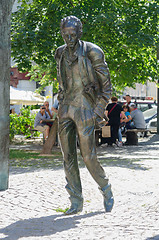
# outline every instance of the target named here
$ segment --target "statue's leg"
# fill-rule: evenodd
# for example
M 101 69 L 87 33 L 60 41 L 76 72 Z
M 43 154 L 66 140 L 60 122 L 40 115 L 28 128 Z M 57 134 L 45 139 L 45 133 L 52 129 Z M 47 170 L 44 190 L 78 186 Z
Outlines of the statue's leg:
M 103 167 L 100 164 L 97 158 L 95 141 L 94 128 L 94 121 L 89 112 L 85 111 L 83 115 L 82 113 L 81 116 L 85 116 L 84 119 L 78 120 L 77 126 L 79 138 L 80 147 L 82 156 L 86 166 L 94 179 L 97 183 L 104 197 L 104 205 L 106 212 L 110 212 L 113 206 L 114 202 L 113 195 L 112 196 L 111 185 L 107 183 L 109 181 L 105 174 Z
M 82 190 L 79 171 L 77 159 L 76 138 L 76 130 L 74 122 L 71 119 L 67 118 L 63 118 L 65 119 L 60 119 L 59 124 L 59 134 L 64 161 L 64 168 L 66 176 L 67 183 L 66 188 L 70 196 L 71 205 L 70 209 L 64 214 L 70 215 L 68 214 L 74 214 L 83 210 L 83 201 Z

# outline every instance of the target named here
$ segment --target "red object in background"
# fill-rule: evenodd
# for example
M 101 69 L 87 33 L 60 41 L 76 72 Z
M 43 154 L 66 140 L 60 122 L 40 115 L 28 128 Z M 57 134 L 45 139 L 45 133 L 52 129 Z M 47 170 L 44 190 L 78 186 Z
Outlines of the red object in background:
M 153 100 L 153 97 L 145 97 L 145 100 Z

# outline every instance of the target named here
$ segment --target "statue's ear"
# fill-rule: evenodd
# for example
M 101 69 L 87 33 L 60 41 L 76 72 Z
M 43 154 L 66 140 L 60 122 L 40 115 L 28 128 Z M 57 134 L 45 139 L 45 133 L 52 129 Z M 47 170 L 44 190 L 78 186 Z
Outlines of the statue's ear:
M 82 36 L 83 31 L 82 33 L 81 29 L 78 33 L 78 38 L 80 39 Z

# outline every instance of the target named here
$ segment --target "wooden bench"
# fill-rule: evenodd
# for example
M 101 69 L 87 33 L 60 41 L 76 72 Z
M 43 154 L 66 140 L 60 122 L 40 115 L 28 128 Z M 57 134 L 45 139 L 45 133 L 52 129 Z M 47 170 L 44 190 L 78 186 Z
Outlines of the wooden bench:
M 146 133 L 150 130 L 146 129 L 128 129 L 125 134 L 126 136 L 126 144 L 124 145 L 138 145 L 138 135 L 136 135 L 140 132 L 141 133 Z M 106 140 L 108 139 L 104 138 L 105 142 L 103 142 L 102 134 L 102 130 L 100 129 L 95 129 L 95 138 L 96 146 L 98 146 L 102 144 L 102 143 L 106 143 Z
M 126 134 L 125 132 L 126 136 L 126 141 L 125 145 L 138 145 L 138 135 L 136 135 L 140 132 L 142 133 L 146 133 L 149 131 L 146 129 L 127 129 Z

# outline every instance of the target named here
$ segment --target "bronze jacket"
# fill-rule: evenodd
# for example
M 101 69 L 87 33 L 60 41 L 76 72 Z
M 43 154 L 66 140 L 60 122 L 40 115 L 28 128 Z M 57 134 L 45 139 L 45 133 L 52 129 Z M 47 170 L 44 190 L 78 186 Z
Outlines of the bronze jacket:
M 81 77 L 82 83 L 84 87 L 84 92 L 92 101 L 94 109 L 95 114 L 96 114 L 101 118 L 103 119 L 104 115 L 104 111 L 105 107 L 109 100 L 112 91 L 111 86 L 109 70 L 105 61 L 104 54 L 102 50 L 96 45 L 92 43 L 79 40 L 79 42 L 80 46 L 77 54 L 78 58 L 78 63 Z M 65 82 L 65 72 L 61 70 L 63 68 L 62 64 L 65 50 L 67 46 L 63 45 L 64 46 L 61 46 L 56 50 L 55 57 L 57 64 L 57 77 L 59 84 L 59 100 L 60 102 L 64 98 L 66 89 Z

